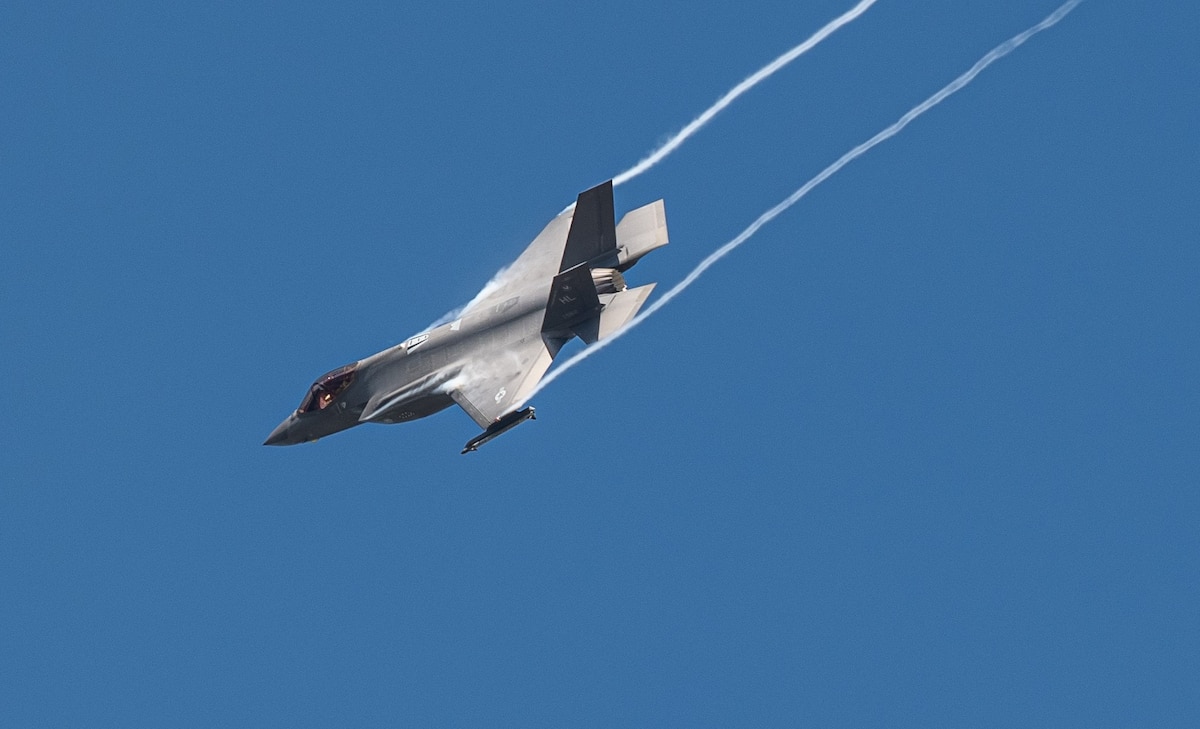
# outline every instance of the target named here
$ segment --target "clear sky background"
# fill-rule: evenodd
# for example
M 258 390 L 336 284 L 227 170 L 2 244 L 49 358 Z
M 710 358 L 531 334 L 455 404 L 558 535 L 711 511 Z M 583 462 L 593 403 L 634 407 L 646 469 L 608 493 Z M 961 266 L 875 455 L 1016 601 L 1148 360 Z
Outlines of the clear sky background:
M 0 345 L 5 405 L 0 423 L 0 726 L 1196 726 L 1200 701 L 1200 5 L 1090 0 L 901 133 L 830 179 L 638 329 L 537 395 L 538 418 L 464 458 L 458 451 L 478 428 L 457 408 L 409 425 L 363 427 L 296 448 L 260 446 L 317 375 L 401 341 L 470 296 L 580 191 L 624 170 L 746 76 L 853 5 L 852 1 L 651 4 L 621 1 L 603 4 L 197 3 L 7 3 L 0 15 Z M 736 103 L 660 166 L 616 190 L 618 213 L 664 197 L 673 241 L 630 272 L 631 284 L 672 282 L 809 178 L 1058 5 L 1052 0 L 884 1 Z

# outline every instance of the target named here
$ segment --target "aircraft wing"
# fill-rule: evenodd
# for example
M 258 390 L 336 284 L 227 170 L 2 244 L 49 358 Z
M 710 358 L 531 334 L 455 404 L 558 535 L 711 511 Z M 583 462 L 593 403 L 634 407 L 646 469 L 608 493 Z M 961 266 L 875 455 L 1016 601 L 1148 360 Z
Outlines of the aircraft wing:
M 580 193 L 574 206 L 553 218 L 523 253 L 469 304 L 463 314 L 487 308 L 535 286 L 545 285 L 546 309 L 521 322 L 505 334 L 493 334 L 493 341 L 503 343 L 477 353 L 449 388 L 452 398 L 482 427 L 487 429 L 518 408 L 544 375 L 564 342 L 577 335 L 589 344 L 612 335 L 636 314 L 653 289 L 653 285 L 627 290 L 620 272 L 632 267 L 643 255 L 667 244 L 666 220 L 661 199 L 627 214 L 618 225 L 614 219 L 613 185 L 611 180 Z M 619 282 L 610 285 L 611 291 L 600 292 L 596 278 Z
M 540 335 L 535 334 L 507 346 L 493 355 L 482 359 L 480 364 L 469 366 L 459 375 L 461 383 L 450 391 L 451 397 L 479 426 L 486 429 L 507 413 L 520 405 L 526 395 L 535 387 L 552 363 L 553 357 Z
M 463 313 L 481 309 L 509 297 L 517 291 L 539 282 L 549 283 L 558 274 L 583 262 L 614 267 L 618 265 L 612 182 L 608 181 L 579 194 L 575 205 L 556 216 L 511 265 L 502 271 Z

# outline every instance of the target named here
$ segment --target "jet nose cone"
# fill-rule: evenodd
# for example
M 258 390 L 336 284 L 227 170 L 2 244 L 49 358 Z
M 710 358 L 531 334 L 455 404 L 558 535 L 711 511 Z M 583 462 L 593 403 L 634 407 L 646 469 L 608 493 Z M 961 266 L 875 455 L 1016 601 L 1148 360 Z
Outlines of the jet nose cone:
M 289 435 L 289 428 L 291 421 L 290 417 L 275 428 L 264 442 L 264 445 L 286 445 L 290 444 Z

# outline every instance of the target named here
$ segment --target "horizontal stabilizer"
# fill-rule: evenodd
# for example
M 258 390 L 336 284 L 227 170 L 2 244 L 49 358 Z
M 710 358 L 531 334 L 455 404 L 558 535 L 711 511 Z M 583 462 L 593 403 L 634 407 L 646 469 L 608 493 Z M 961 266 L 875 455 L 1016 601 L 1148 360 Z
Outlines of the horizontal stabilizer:
M 618 248 L 618 270 L 624 271 L 633 266 L 643 255 L 668 244 L 668 236 L 664 202 L 659 200 L 627 213 L 616 227 L 616 236 Z
M 636 315 L 654 289 L 656 284 L 652 283 L 647 285 L 632 289 L 628 289 L 615 294 L 605 306 L 599 318 L 599 327 L 598 338 L 603 341 L 621 328 Z

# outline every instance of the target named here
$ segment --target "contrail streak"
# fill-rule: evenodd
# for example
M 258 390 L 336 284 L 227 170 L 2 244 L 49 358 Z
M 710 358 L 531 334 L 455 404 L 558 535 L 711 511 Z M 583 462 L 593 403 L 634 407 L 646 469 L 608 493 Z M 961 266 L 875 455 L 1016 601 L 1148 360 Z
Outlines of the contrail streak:
M 506 265 L 496 272 L 492 277 L 470 301 L 443 314 L 426 327 L 427 331 L 457 319 L 475 304 L 488 296 L 501 286 L 510 267 Z
M 861 0 L 857 5 L 828 23 L 807 39 L 774 60 L 738 84 L 691 122 L 634 166 L 612 178 L 615 187 L 634 178 L 653 167 L 679 147 L 713 118 L 743 94 L 818 44 L 841 27 L 854 20 L 872 6 L 878 0 Z M 496 274 L 471 302 L 444 314 L 432 323 L 429 328 L 451 321 L 490 291 L 503 274 L 503 270 Z M 571 202 L 559 214 L 567 212 L 574 208 L 575 203 Z
M 878 0 L 863 0 L 845 13 L 831 21 L 802 43 L 794 47 L 735 86 L 710 107 L 667 141 L 631 168 L 613 178 L 613 185 L 617 186 L 638 176 L 656 165 L 740 96 L 812 48 L 840 28 L 858 17 Z
M 599 352 L 655 313 L 693 283 L 712 265 L 749 239 L 764 225 L 782 213 L 839 170 L 877 145 L 897 134 L 918 117 L 964 87 L 988 66 L 1012 52 L 1034 35 L 1055 25 L 1083 0 L 1069 0 L 1039 23 L 994 48 L 964 73 L 927 99 L 911 109 L 895 122 L 864 142 L 855 147 L 827 167 L 784 200 L 763 214 L 738 235 L 701 261 L 686 277 L 608 338 L 594 344 L 572 356 L 551 372 L 526 396 L 521 404 L 528 401 L 560 376 L 583 360 Z

